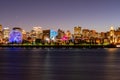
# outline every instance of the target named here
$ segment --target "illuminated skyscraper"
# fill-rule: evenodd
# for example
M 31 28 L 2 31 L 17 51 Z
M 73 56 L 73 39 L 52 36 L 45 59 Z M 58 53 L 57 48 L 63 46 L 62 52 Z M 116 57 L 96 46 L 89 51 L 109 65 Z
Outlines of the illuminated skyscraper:
M 89 38 L 89 29 L 83 29 L 82 32 L 83 37 L 87 38 L 88 36 Z
M 114 28 L 112 26 L 110 29 L 110 36 L 114 36 Z
M 89 35 L 86 35 L 90 38 L 91 37 L 95 37 L 93 38 L 97 37 L 97 32 L 94 30 L 89 30 L 88 34 L 89 32 Z
M 42 37 L 42 35 L 43 31 L 41 27 L 33 27 L 33 28 L 31 32 L 31 36 L 34 38 L 41 39 Z
M 115 33 L 114 35 L 115 32 L 114 27 L 113 29 L 113 25 L 110 29 L 110 43 L 114 43 L 115 41 Z
M 81 33 L 81 27 L 77 26 L 79 27 L 74 27 L 74 34 L 76 35 L 80 35 Z
M 4 39 L 8 39 L 9 37 L 10 30 L 7 26 L 6 28 L 3 28 L 3 37 Z
M 59 29 L 58 28 L 57 34 L 58 32 L 57 39 L 59 39 L 64 38 L 62 37 L 66 34 L 65 33 L 63 30 Z
M 0 31 L 2 31 L 2 25 L 0 23 Z
M 23 37 L 22 35 L 23 40 L 27 40 L 27 35 L 25 30 L 22 30 L 22 33 Z
M 43 40 L 47 40 L 47 39 L 51 40 L 55 40 L 55 39 L 58 34 L 59 33 L 53 30 L 43 30 Z
M 67 37 L 69 38 L 67 39 L 71 39 L 72 35 L 70 31 L 68 30 L 67 29 L 66 36 Z
M 0 43 L 2 43 L 3 35 L 2 29 L 2 25 L 0 23 Z
M 81 35 L 81 27 L 79 26 L 75 27 L 74 28 L 74 37 L 80 37 Z

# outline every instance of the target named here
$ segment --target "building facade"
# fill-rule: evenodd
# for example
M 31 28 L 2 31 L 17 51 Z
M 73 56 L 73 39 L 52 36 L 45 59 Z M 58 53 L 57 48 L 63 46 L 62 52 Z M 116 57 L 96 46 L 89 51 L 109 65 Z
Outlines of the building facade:
M 7 28 L 3 28 L 3 38 L 5 39 L 9 39 L 9 36 L 10 30 L 7 26 Z
M 42 39 L 42 35 L 43 31 L 41 27 L 33 27 L 32 32 L 31 30 L 31 34 L 32 38 L 38 39 Z
M 74 26 L 74 37 L 81 37 L 81 27 L 80 26 L 76 26 L 75 28 Z

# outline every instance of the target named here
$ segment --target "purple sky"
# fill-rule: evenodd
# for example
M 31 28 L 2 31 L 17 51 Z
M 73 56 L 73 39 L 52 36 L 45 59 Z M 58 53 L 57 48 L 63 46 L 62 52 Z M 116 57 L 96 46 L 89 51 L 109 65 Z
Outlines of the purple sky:
M 26 30 L 26 31 L 30 31 L 31 30 L 33 26 L 40 26 L 44 29 L 46 29 L 51 28 L 56 30 L 59 28 L 61 29 L 73 31 L 73 27 L 78 25 L 82 27 L 83 28 L 95 29 L 99 32 L 101 31 L 105 31 L 109 30 L 110 26 L 113 25 L 117 28 L 120 24 L 120 0 L 0 0 L 0 24 L 2 24 L 4 28 L 5 27 L 9 27 L 11 28 L 16 27 L 20 27 Z

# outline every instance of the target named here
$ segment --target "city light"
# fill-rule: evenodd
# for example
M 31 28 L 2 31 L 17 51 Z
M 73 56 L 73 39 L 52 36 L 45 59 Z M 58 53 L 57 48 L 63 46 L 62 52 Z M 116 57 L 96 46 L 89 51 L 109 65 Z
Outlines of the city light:
M 48 38 L 46 38 L 46 41 L 50 41 L 50 39 Z
M 119 44 L 120 44 L 120 30 L 119 26 L 118 29 L 114 30 L 114 26 L 110 27 L 110 30 L 109 30 L 105 32 L 98 32 L 95 30 L 85 29 L 79 26 L 76 27 L 75 25 L 74 29 L 73 27 L 74 33 L 72 33 L 68 30 L 66 31 L 59 29 L 58 30 L 58 31 L 53 30 L 49 29 L 45 30 L 41 28 L 43 27 L 33 27 L 33 28 L 30 32 L 24 31 L 26 30 L 19 28 L 21 27 L 14 27 L 10 32 L 10 28 L 8 27 L 2 29 L 2 25 L 1 27 L 1 31 L 2 30 L 0 33 L 0 43 L 3 44 L 7 44 L 12 43 L 19 44 L 23 43 L 22 44 L 30 43 L 28 44 L 39 44 L 37 43 L 45 44 L 45 43 L 50 45 L 51 44 L 70 44 L 68 43 L 72 44 L 89 45 L 95 44 L 93 45 L 106 45 L 115 44 L 119 47 L 120 46 L 116 44 Z
M 12 30 L 10 33 L 9 38 L 9 42 L 12 43 L 22 43 L 22 33 L 20 31 L 16 30 Z

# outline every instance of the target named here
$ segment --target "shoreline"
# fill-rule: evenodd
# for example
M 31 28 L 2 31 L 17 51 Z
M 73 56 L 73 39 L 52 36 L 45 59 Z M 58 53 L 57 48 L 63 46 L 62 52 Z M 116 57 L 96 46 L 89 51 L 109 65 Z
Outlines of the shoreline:
M 110 44 L 112 45 L 29 45 L 15 44 L 11 44 L 3 45 L 5 44 L 1 45 L 0 46 L 1 47 L 22 47 L 29 48 L 29 47 L 33 48 L 31 47 L 35 48 L 33 47 L 40 48 L 120 48 L 115 45 Z

